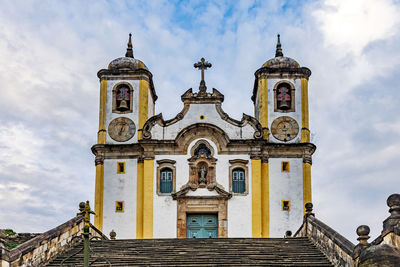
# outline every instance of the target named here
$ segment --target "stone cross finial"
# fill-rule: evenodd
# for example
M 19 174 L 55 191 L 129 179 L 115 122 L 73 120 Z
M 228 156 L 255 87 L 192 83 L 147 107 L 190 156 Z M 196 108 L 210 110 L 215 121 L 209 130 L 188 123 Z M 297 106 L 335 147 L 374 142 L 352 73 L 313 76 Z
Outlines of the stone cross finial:
M 212 64 L 207 61 L 203 58 L 200 59 L 202 60 L 194 64 L 194 67 L 200 69 L 201 71 L 201 79 L 200 86 L 199 88 L 200 92 L 205 93 L 206 89 L 204 77 L 204 70 L 206 70 L 208 68 L 212 67 Z

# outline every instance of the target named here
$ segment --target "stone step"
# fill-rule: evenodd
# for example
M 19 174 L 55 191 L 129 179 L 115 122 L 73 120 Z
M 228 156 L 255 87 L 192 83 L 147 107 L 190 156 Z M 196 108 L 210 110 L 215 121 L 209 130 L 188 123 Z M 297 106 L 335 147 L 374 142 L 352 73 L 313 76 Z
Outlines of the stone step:
M 123 240 L 91 241 L 91 247 L 92 253 L 90 261 L 94 261 L 97 257 L 103 257 L 111 262 L 112 266 L 223 266 L 332 266 L 325 256 L 306 238 L 290 238 L 286 239 L 280 238 L 257 239 L 247 238 L 225 238 L 223 239 L 167 239 Z M 61 255 L 45 266 L 59 266 L 64 260 L 64 266 L 83 266 L 83 243 L 81 243 L 62 255 Z M 108 266 L 105 260 L 94 262 L 89 266 Z

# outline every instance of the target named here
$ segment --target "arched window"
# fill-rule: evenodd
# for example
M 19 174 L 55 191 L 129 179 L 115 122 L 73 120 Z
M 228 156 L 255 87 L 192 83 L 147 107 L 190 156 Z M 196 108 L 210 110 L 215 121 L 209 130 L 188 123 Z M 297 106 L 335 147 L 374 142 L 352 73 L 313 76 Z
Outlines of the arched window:
M 171 169 L 169 168 L 163 168 L 160 173 L 160 193 L 171 193 L 173 190 L 173 173 Z
M 294 90 L 295 92 L 294 87 L 291 83 L 287 82 L 282 82 L 275 85 L 274 92 L 275 103 L 275 107 L 274 111 L 279 112 L 293 112 L 295 111 L 295 107 L 294 98 L 295 97 Z
M 133 112 L 132 111 L 132 103 L 133 91 L 131 87 L 127 83 L 123 83 L 115 86 L 113 90 L 113 112 L 116 113 L 123 113 L 121 114 Z
M 246 189 L 245 180 L 245 171 L 241 168 L 234 168 L 232 172 L 232 192 L 235 193 L 244 193 Z

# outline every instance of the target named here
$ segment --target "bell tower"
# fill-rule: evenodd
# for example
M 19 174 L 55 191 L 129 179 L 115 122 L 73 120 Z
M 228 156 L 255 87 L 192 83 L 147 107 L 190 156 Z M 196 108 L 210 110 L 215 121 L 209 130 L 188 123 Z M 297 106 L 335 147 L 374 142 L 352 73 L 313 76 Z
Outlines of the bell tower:
M 95 226 L 99 229 L 107 232 L 116 221 L 136 221 L 136 216 L 135 212 L 124 213 L 124 206 L 129 207 L 131 211 L 136 211 L 136 195 L 138 182 L 136 178 L 143 160 L 139 159 L 136 152 L 140 150 L 138 143 L 142 138 L 142 129 L 146 121 L 154 114 L 155 102 L 157 98 L 154 87 L 151 73 L 143 62 L 134 58 L 132 44 L 132 35 L 130 34 L 125 56 L 113 60 L 109 64 L 107 69 L 102 69 L 96 74 L 100 80 L 100 95 L 99 126 L 97 144 L 92 147 L 92 151 L 96 155 L 95 208 Z M 127 229 L 118 229 L 119 232 L 127 232 Z
M 295 227 L 300 224 L 305 210 L 304 205 L 311 201 L 311 156 L 315 149 L 314 145 L 310 143 L 310 138 L 308 104 L 308 82 L 311 72 L 307 67 L 301 67 L 296 60 L 283 56 L 282 45 L 278 34 L 275 57 L 267 61 L 255 73 L 255 80 L 252 98 L 255 110 L 255 116 L 263 127 L 264 139 L 269 142 L 264 150 L 265 172 L 265 188 L 263 197 L 269 208 L 267 222 L 269 220 L 270 236 L 280 235 L 287 230 L 296 231 Z

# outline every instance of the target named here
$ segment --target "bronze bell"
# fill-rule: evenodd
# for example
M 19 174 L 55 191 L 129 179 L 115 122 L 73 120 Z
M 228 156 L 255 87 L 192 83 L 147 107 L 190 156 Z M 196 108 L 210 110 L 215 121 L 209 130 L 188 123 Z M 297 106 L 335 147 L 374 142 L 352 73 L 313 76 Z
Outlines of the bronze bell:
M 119 105 L 119 109 L 123 111 L 126 110 L 130 109 L 129 108 L 127 104 L 127 101 L 126 100 L 122 100 Z
M 289 103 L 284 99 L 280 102 L 279 107 L 279 109 L 286 110 L 290 108 Z

